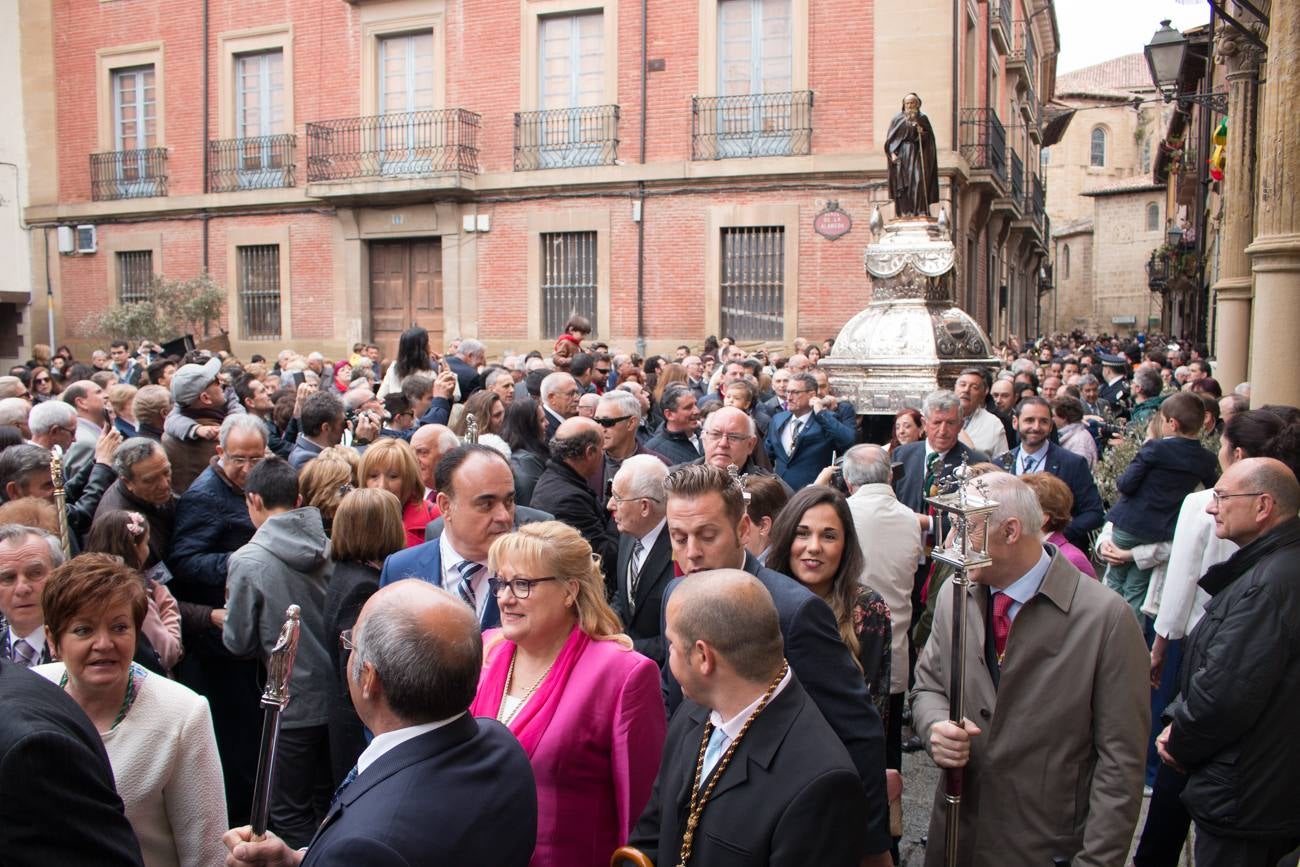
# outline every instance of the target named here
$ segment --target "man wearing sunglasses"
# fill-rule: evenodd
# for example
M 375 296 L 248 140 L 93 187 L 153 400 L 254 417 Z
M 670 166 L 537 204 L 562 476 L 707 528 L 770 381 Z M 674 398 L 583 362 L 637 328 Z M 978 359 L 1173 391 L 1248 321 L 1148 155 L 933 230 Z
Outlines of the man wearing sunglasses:
M 604 491 L 609 481 L 613 479 L 623 462 L 634 455 L 650 454 L 667 464 L 662 456 L 645 448 L 638 440 L 637 434 L 642 418 L 640 401 L 636 395 L 620 389 L 607 392 L 602 396 L 595 409 L 594 420 L 601 427 L 604 462 L 600 483 L 595 489 Z

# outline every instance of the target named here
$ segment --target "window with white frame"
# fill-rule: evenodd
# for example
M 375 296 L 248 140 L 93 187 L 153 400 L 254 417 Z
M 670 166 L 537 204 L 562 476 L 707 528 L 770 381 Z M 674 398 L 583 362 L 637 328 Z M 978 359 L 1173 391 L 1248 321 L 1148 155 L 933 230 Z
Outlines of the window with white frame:
M 155 147 L 157 132 L 155 73 L 154 65 L 150 65 L 112 70 L 114 151 L 142 150 Z
M 433 169 L 436 154 L 444 144 L 445 125 L 435 118 L 434 43 L 432 30 L 380 37 L 378 47 L 379 85 L 378 100 L 378 138 L 381 174 L 423 174 Z
M 616 106 L 606 106 L 606 53 L 603 10 L 548 16 L 538 19 L 538 78 L 537 113 L 527 114 L 520 144 L 535 153 L 535 168 L 597 165 L 612 162 L 617 120 Z

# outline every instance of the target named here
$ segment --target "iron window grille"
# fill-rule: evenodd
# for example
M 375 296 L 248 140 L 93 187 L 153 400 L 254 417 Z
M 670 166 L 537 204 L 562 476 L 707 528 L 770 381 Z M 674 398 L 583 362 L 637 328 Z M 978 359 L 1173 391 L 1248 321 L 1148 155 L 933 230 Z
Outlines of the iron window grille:
M 238 246 L 238 295 L 240 311 L 241 336 L 246 339 L 278 339 L 281 335 L 280 246 L 271 245 Z
M 597 322 L 597 233 L 593 231 L 581 232 L 545 233 L 541 234 L 542 256 L 542 315 L 544 334 L 551 335 L 562 333 L 569 318 L 575 315 L 586 316 L 593 324 Z
M 783 338 L 785 313 L 784 306 L 784 227 L 762 227 L 724 228 L 722 234 L 721 279 L 720 284 L 721 332 L 740 340 L 769 340 Z
M 151 250 L 117 252 L 116 263 L 118 271 L 118 301 L 123 304 L 144 302 L 149 300 L 151 294 L 150 290 L 154 280 Z

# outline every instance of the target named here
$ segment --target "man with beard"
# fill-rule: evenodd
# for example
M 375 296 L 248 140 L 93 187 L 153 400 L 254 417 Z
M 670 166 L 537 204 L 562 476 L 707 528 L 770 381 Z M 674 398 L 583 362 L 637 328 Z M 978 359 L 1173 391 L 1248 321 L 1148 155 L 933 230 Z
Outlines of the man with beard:
M 889 184 L 890 198 L 894 201 L 896 216 L 901 217 L 929 216 L 929 206 L 939 201 L 939 192 L 935 135 L 928 117 L 920 111 L 922 103 L 917 93 L 909 93 L 904 97 L 901 110 L 891 121 L 885 144 L 889 167 Z

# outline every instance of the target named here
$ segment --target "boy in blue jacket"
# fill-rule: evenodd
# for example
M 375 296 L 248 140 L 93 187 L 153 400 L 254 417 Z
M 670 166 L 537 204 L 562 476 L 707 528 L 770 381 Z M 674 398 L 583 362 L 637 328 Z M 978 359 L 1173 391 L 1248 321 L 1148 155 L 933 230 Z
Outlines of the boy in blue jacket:
M 1113 543 L 1123 549 L 1172 540 L 1176 522 L 1183 499 L 1200 486 L 1211 488 L 1218 478 L 1217 456 L 1200 444 L 1199 437 L 1205 418 L 1204 404 L 1197 396 L 1188 392 L 1177 392 L 1160 404 L 1159 413 L 1163 436 L 1145 443 L 1117 481 L 1120 499 L 1105 517 L 1114 525 Z M 1142 622 L 1141 610 L 1151 572 L 1130 562 L 1121 566 L 1109 565 L 1104 576 L 1107 585 L 1122 594 Z

